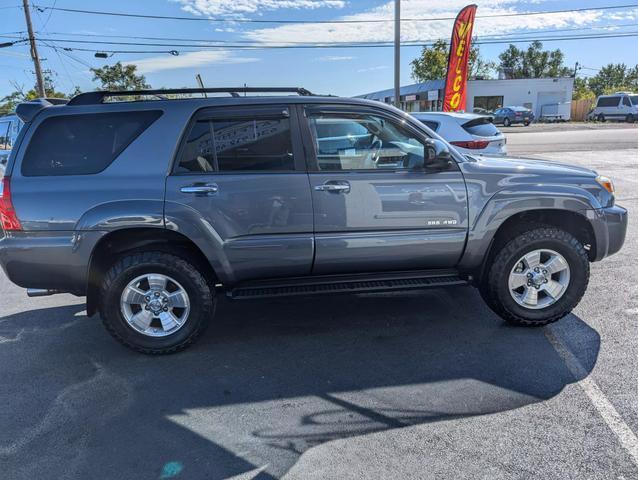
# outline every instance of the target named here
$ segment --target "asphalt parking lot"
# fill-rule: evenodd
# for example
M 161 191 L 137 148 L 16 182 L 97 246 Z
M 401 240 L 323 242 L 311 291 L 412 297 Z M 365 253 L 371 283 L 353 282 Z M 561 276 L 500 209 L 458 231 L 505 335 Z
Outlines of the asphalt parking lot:
M 638 479 L 638 290 L 636 281 L 638 228 L 632 218 L 623 251 L 593 266 L 589 291 L 572 315 L 542 330 L 508 327 L 484 305 L 477 292 L 467 286 L 405 293 L 220 303 L 216 322 L 196 346 L 178 355 L 156 358 L 135 354 L 113 342 L 96 317 L 87 318 L 81 299 L 65 295 L 30 300 L 1 275 L 0 366 L 0 478 L 15 479 L 228 479 L 391 479 Z M 616 180 L 619 204 L 638 212 L 638 127 L 562 128 L 508 131 L 510 153 L 576 163 L 597 169 Z

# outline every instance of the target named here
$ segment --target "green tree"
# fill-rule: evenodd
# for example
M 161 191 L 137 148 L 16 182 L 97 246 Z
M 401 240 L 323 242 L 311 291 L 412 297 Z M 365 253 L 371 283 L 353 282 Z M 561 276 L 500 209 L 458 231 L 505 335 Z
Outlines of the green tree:
M 590 78 L 588 82 L 589 88 L 593 91 L 595 95 L 600 95 L 625 90 L 630 91 L 634 91 L 638 89 L 638 65 L 630 69 L 626 64 L 609 64 L 604 67 L 594 76 Z
M 14 91 L 10 94 L 0 99 L 0 115 L 5 115 L 13 112 L 18 103 L 35 99 L 39 97 L 36 86 L 26 91 L 23 86 L 13 83 Z M 68 95 L 62 92 L 56 90 L 53 80 L 51 75 L 45 75 L 44 81 L 46 97 L 49 98 L 66 98 Z
M 447 72 L 449 49 L 449 43 L 443 40 L 438 40 L 430 47 L 423 47 L 422 51 L 419 57 L 412 60 L 411 65 L 412 70 L 411 75 L 414 80 L 418 82 L 441 79 L 446 77 Z M 469 67 L 469 77 L 474 79 L 477 78 L 489 78 L 494 66 L 493 62 L 486 61 L 481 57 L 478 45 L 472 45 L 470 52 Z
M 572 100 L 590 99 L 594 99 L 596 96 L 594 92 L 590 88 L 587 80 L 583 78 L 575 78 Z
M 101 68 L 92 68 L 91 71 L 94 75 L 93 80 L 100 83 L 100 89 L 105 90 L 138 90 L 151 88 L 146 82 L 146 78 L 142 75 L 136 74 L 137 66 L 131 64 L 123 65 L 120 61 L 115 64 L 110 66 L 107 65 Z
M 573 75 L 573 71 L 564 65 L 564 54 L 560 49 L 552 50 L 543 50 L 543 44 L 539 41 L 535 41 L 530 44 L 527 50 L 517 48 L 515 45 L 510 44 L 508 48 L 498 56 L 500 61 L 498 67 L 505 72 L 508 78 L 535 78 L 564 77 Z

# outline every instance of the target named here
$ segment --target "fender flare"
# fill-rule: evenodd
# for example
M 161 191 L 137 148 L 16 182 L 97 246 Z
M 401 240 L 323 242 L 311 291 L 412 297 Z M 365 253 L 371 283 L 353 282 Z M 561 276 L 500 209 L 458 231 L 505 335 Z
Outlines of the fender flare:
M 545 210 L 567 211 L 581 215 L 586 220 L 592 223 L 599 219 L 602 206 L 596 197 L 586 190 L 577 186 L 567 185 L 538 184 L 500 190 L 487 201 L 469 228 L 466 248 L 459 265 L 460 269 L 471 270 L 480 267 L 491 246 L 493 240 L 500 227 L 512 216 L 526 212 Z M 596 234 L 596 228 L 592 226 Z

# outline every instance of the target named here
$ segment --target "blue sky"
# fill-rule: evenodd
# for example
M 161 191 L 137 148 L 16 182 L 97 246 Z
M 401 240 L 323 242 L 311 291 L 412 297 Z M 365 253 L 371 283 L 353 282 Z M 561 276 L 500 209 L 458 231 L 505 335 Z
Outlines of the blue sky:
M 164 53 L 138 53 L 116 54 L 106 60 L 95 58 L 92 52 L 55 50 L 42 44 L 40 48 L 44 68 L 51 71 L 58 90 L 71 91 L 76 85 L 83 89 L 93 89 L 89 66 L 98 67 L 118 61 L 135 63 L 154 87 L 195 86 L 195 74 L 200 72 L 207 86 L 265 85 L 276 86 L 303 86 L 313 91 L 343 95 L 354 95 L 391 87 L 393 80 L 393 53 L 391 48 L 343 48 L 260 50 L 229 50 L 198 47 L 154 47 L 94 45 L 63 43 L 61 39 L 153 42 L 149 40 L 87 37 L 81 35 L 166 37 L 263 43 L 316 42 L 390 41 L 393 37 L 392 23 L 321 24 L 312 22 L 340 19 L 392 19 L 394 2 L 387 0 L 130 0 L 91 1 L 72 0 L 31 0 L 35 5 L 70 8 L 206 18 L 211 17 L 230 19 L 226 22 L 156 20 L 88 15 L 47 10 L 33 13 L 33 20 L 38 36 L 59 47 L 134 50 L 179 50 L 179 57 Z M 572 35 L 582 33 L 638 32 L 638 7 L 618 10 L 575 12 L 548 15 L 477 19 L 474 33 L 479 36 L 510 35 Z M 611 62 L 637 63 L 638 36 L 621 39 L 603 39 L 545 43 L 546 48 L 561 48 L 566 55 L 566 63 L 571 66 L 577 61 L 588 68 L 580 71 L 579 75 L 593 75 L 596 69 Z M 556 10 L 636 3 L 628 0 L 478 0 L 478 15 Z M 26 45 L 0 49 L 0 97 L 13 91 L 12 82 L 30 88 L 33 84 L 33 68 Z M 469 1 L 464 0 L 402 0 L 404 18 L 451 17 Z M 403 22 L 402 39 L 408 41 L 449 38 L 452 21 L 447 21 Z M 0 34 L 11 35 L 25 30 L 23 12 L 16 7 L 20 0 L 0 0 Z M 402 50 L 402 84 L 412 83 L 409 62 L 418 55 L 420 48 L 405 46 Z M 308 21 L 303 24 L 251 24 L 235 22 L 231 19 L 282 19 Z M 487 59 L 495 59 L 507 45 L 483 45 L 482 52 Z

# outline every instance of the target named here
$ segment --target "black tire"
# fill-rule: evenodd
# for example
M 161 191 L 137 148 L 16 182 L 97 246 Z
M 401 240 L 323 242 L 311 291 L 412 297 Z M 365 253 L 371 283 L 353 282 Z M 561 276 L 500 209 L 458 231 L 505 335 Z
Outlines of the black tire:
M 99 309 L 103 323 L 111 335 L 122 344 L 136 351 L 147 354 L 168 354 L 177 352 L 190 346 L 202 335 L 214 313 L 216 302 L 214 288 L 209 287 L 207 281 L 194 265 L 182 258 L 165 252 L 149 252 L 133 253 L 116 261 L 104 276 L 100 290 Z M 123 291 L 130 281 L 142 274 L 157 273 L 166 275 L 176 280 L 187 292 L 190 302 L 190 311 L 183 326 L 170 335 L 162 337 L 151 337 L 137 331 L 126 322 L 120 307 L 120 299 Z
M 633 114 L 628 114 L 626 117 L 626 122 L 629 123 L 633 124 L 635 120 Z
M 606 120 L 605 116 L 603 114 L 599 114 L 597 117 L 597 120 L 600 122 L 604 123 Z
M 511 120 L 510 122 L 509 118 L 505 118 L 503 121 L 503 126 L 506 127 L 512 126 L 511 125 Z
M 531 124 L 529 123 L 531 122 L 527 121 L 525 123 L 524 121 L 524 126 L 527 127 Z
M 481 294 L 490 308 L 510 324 L 521 326 L 542 326 L 556 321 L 569 314 L 579 302 L 584 294 L 589 280 L 589 258 L 582 244 L 571 234 L 557 228 L 546 226 L 523 232 L 501 248 L 496 254 L 480 289 Z M 564 294 L 553 304 L 537 310 L 526 308 L 518 304 L 510 293 L 508 281 L 510 273 L 519 259 L 527 253 L 542 248 L 553 250 L 562 255 L 569 265 L 570 273 L 570 281 Z

